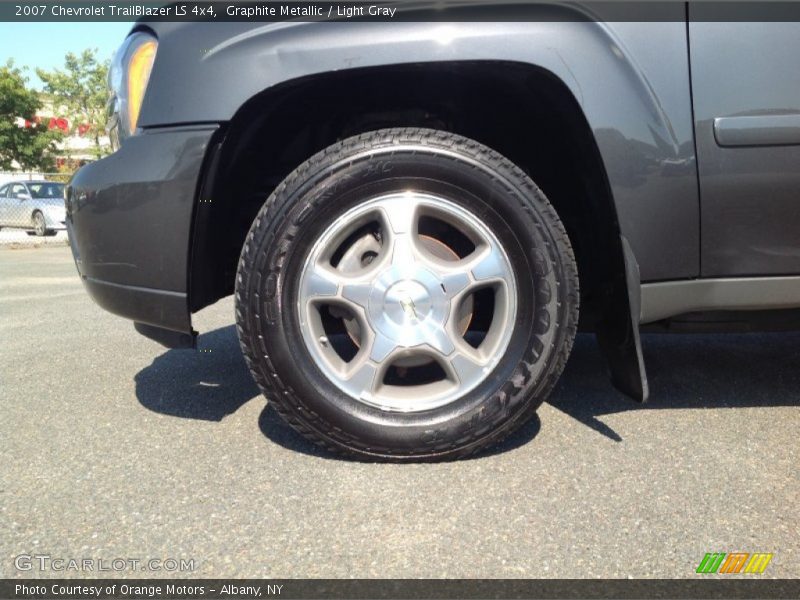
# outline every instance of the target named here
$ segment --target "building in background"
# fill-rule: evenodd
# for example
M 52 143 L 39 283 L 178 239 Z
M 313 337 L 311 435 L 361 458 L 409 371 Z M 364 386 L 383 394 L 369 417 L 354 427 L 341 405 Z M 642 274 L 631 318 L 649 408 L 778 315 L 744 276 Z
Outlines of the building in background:
M 17 124 L 21 127 L 46 127 L 51 130 L 58 130 L 65 136 L 57 143 L 58 155 L 55 160 L 59 172 L 71 173 L 81 165 L 98 158 L 98 151 L 95 142 L 95 133 L 88 124 L 74 122 L 67 115 L 66 109 L 55 105 L 47 95 L 41 94 L 42 106 L 33 121 L 17 118 Z M 99 139 L 102 155 L 107 154 L 110 147 L 108 137 L 104 130 Z

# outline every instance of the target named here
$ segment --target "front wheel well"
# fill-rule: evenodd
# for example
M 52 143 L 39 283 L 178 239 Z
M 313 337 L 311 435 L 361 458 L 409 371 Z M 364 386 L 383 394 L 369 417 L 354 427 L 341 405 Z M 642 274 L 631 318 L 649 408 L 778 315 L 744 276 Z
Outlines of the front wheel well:
M 503 154 L 527 172 L 549 198 L 566 228 L 576 254 L 581 285 L 581 325 L 592 329 L 611 296 L 611 288 L 624 270 L 616 211 L 595 139 L 578 103 L 565 84 L 549 72 L 528 64 L 490 61 L 409 64 L 349 70 L 299 79 L 271 88 L 247 101 L 216 139 L 197 206 L 193 234 L 192 261 L 189 274 L 190 310 L 195 311 L 232 292 L 239 253 L 255 214 L 278 183 L 314 153 L 348 136 L 386 127 L 421 127 L 444 130 L 475 140 Z

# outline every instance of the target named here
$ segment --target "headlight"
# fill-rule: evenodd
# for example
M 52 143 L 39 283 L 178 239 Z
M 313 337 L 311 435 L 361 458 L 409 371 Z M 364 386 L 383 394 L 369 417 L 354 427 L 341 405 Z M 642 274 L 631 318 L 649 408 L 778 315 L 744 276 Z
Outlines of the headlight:
M 150 33 L 136 32 L 129 36 L 115 54 L 109 74 L 110 99 L 108 109 L 109 115 L 108 130 L 112 147 L 115 151 L 124 139 L 135 132 L 141 108 L 157 49 L 157 40 Z

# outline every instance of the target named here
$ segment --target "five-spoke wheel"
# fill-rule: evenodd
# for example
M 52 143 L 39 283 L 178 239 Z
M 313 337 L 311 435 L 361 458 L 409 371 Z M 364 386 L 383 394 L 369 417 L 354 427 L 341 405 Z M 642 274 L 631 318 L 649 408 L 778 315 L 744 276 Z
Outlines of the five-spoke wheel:
M 469 211 L 443 198 L 411 190 L 374 197 L 346 212 L 318 238 L 301 273 L 298 306 L 304 340 L 317 365 L 342 391 L 363 402 L 386 410 L 407 411 L 427 410 L 451 402 L 478 385 L 496 365 L 507 346 L 516 312 L 516 287 L 512 266 L 496 236 Z
M 33 226 L 33 230 L 36 236 L 41 237 L 45 236 L 47 233 L 47 228 L 45 218 L 43 214 L 38 210 L 33 213 L 32 220 Z
M 434 460 L 467 456 L 502 439 L 531 416 L 552 388 L 567 358 L 575 332 L 578 306 L 577 274 L 569 240 L 553 208 L 528 176 L 504 157 L 474 141 L 445 132 L 419 129 L 391 129 L 372 132 L 341 141 L 303 163 L 276 188 L 255 219 L 241 253 L 236 286 L 237 323 L 242 347 L 252 374 L 273 407 L 300 433 L 328 449 L 358 457 L 397 460 Z

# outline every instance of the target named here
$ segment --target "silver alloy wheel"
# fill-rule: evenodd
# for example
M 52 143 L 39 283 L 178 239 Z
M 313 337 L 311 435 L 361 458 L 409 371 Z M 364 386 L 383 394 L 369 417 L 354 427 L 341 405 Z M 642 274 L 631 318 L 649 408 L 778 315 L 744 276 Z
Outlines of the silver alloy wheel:
M 411 191 L 381 195 L 352 208 L 330 225 L 312 246 L 299 281 L 298 310 L 303 338 L 317 366 L 338 388 L 356 400 L 387 411 L 412 412 L 433 409 L 455 401 L 480 384 L 500 361 L 509 343 L 517 310 L 517 287 L 511 263 L 496 236 L 473 214 L 451 201 L 429 194 Z M 478 322 L 480 329 L 471 332 L 470 328 Z M 343 343 L 353 347 L 343 352 Z
M 44 236 L 46 232 L 46 223 L 44 217 L 42 213 L 38 211 L 34 213 L 33 218 L 34 231 L 37 236 Z

